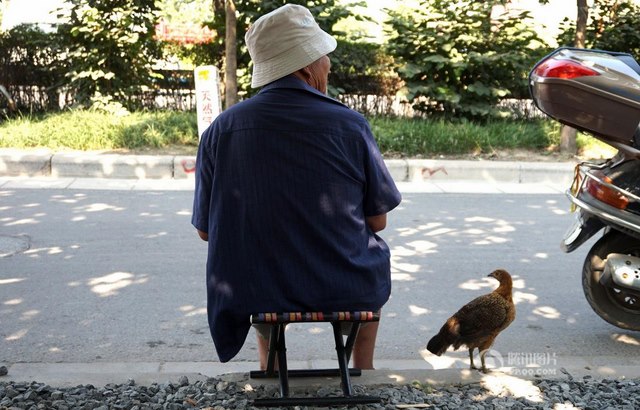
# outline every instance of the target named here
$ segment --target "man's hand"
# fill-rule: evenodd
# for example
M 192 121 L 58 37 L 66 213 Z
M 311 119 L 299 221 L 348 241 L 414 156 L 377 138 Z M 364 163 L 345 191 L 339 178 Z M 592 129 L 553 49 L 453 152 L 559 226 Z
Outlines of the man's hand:
M 383 214 L 381 215 L 374 216 L 368 217 L 366 217 L 366 221 L 367 225 L 371 228 L 373 232 L 377 232 L 381 231 L 386 228 L 387 218 L 387 214 Z
M 208 241 L 208 233 L 198 230 L 197 231 L 197 232 L 200 238 L 204 241 Z

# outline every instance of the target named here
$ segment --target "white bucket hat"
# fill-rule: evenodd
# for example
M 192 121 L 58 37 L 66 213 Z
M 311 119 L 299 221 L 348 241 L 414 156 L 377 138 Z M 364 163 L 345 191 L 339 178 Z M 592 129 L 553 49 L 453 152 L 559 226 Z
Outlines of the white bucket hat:
M 250 55 L 253 62 L 252 87 L 257 88 L 279 79 L 307 66 L 323 56 L 328 54 L 335 50 L 337 43 L 335 39 L 319 27 L 308 9 L 302 6 L 291 4 L 287 4 L 257 19 L 245 34 L 245 41 Z

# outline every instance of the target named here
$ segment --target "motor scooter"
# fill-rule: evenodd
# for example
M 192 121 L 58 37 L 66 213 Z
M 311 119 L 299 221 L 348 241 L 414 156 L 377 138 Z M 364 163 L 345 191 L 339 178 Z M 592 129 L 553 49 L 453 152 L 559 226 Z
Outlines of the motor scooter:
M 582 285 L 585 296 L 592 309 L 603 319 L 620 328 L 640 331 L 640 65 L 630 54 L 615 52 L 562 47 L 547 55 L 534 66 L 529 75 L 529 89 L 536 107 L 553 119 L 587 133 L 617 149 L 616 155 L 604 161 L 579 163 L 576 167 L 573 182 L 567 193 L 575 219 L 562 240 L 561 247 L 564 252 L 572 252 L 601 230 L 602 235 L 587 253 L 582 269 Z

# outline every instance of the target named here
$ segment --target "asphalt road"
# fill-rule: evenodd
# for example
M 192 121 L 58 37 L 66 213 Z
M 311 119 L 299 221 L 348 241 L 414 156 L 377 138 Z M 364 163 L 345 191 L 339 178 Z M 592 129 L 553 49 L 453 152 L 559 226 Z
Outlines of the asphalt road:
M 207 250 L 190 225 L 192 192 L 186 191 L 139 191 L 64 189 L 0 189 L 0 280 L 0 362 L 126 362 L 163 361 L 180 362 L 217 360 L 209 336 L 206 318 L 204 270 Z M 485 276 L 497 267 L 507 269 L 514 276 L 514 298 L 517 304 L 517 319 L 497 340 L 494 348 L 504 360 L 543 354 L 546 358 L 586 356 L 637 357 L 640 335 L 609 326 L 591 311 L 581 291 L 580 276 L 583 259 L 592 240 L 570 255 L 560 252 L 559 241 L 572 219 L 565 196 L 559 193 L 527 194 L 405 193 L 403 204 L 389 215 L 388 227 L 382 234 L 392 250 L 393 282 L 392 298 L 383 310 L 376 357 L 389 360 L 426 360 L 426 366 L 437 368 L 466 366 L 466 352 L 450 352 L 438 359 L 424 350 L 426 342 L 452 313 L 469 300 L 496 287 L 496 281 Z M 329 326 L 296 325 L 288 328 L 288 355 L 291 360 L 333 359 L 334 352 Z M 256 360 L 255 338 L 251 334 L 236 360 Z

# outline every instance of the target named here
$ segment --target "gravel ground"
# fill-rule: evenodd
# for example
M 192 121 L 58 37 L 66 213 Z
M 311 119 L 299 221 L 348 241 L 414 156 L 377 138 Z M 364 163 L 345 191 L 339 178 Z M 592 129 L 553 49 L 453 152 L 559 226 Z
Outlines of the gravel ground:
M 569 377 L 565 379 L 542 379 L 530 381 L 512 378 L 509 383 L 479 383 L 433 387 L 415 382 L 409 385 L 353 386 L 356 394 L 378 395 L 382 400 L 381 404 L 340 408 L 381 409 L 554 409 L 640 409 L 640 379 L 610 379 L 596 380 L 587 376 L 579 380 Z M 258 397 L 278 397 L 277 385 L 260 386 L 255 389 L 248 385 L 213 378 L 192 383 L 184 375 L 175 383 L 153 384 L 149 386 L 137 385 L 133 379 L 121 384 L 111 384 L 98 388 L 91 385 L 84 385 L 71 388 L 56 388 L 37 382 L 22 383 L 0 382 L 0 409 L 71 409 L 94 410 L 125 409 L 129 410 L 156 409 L 190 409 L 194 408 L 210 410 L 235 409 L 253 409 L 252 400 Z M 295 395 L 335 396 L 341 394 L 339 389 L 323 387 L 312 391 L 294 390 Z M 508 384 L 520 385 L 517 389 L 509 388 Z M 307 407 L 295 407 L 301 410 Z

